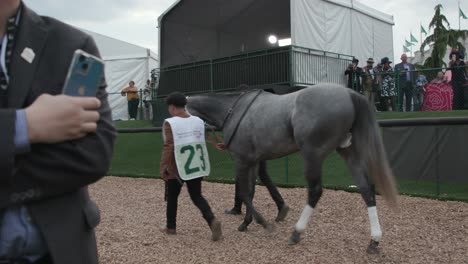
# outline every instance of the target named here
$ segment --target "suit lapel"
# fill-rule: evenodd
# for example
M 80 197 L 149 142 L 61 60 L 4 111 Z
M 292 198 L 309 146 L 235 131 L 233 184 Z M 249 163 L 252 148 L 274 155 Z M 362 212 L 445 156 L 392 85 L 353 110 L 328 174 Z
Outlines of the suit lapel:
M 47 38 L 47 30 L 45 25 L 40 17 L 30 9 L 25 6 L 24 7 L 21 14 L 19 30 L 16 44 L 13 53 L 10 72 L 10 82 L 8 92 L 8 107 L 13 108 L 22 108 L 26 98 L 31 88 L 35 73 L 37 69 L 41 53 L 45 45 Z

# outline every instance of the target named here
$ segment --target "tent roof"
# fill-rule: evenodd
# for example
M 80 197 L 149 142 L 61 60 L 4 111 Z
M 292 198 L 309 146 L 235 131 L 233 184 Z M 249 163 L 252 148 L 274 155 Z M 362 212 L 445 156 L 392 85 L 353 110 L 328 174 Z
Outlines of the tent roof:
M 330 3 L 339 5 L 350 8 L 372 17 L 387 23 L 394 25 L 393 16 L 379 11 L 354 0 L 323 0 Z M 239 0 L 237 1 L 230 1 L 231 3 L 219 9 L 218 17 L 224 17 L 226 20 L 231 18 L 235 14 L 252 4 L 256 0 Z M 165 11 L 158 17 L 158 21 L 160 25 L 162 19 L 172 10 L 185 1 L 183 0 L 178 0 L 174 3 Z M 196 5 L 198 6 L 193 6 L 188 10 L 193 10 L 193 8 L 205 9 L 205 6 Z M 219 1 L 213 0 L 216 4 L 210 6 L 214 6 L 219 3 Z M 204 19 L 201 16 L 200 19 Z M 293 1 L 295 0 L 288 0 Z
M 84 29 L 80 29 L 92 36 L 96 43 L 99 48 L 101 55 L 104 60 L 114 60 L 134 58 L 139 58 L 150 57 L 157 60 L 157 55 L 149 49 L 140 46 L 124 41 L 101 34 L 91 31 Z

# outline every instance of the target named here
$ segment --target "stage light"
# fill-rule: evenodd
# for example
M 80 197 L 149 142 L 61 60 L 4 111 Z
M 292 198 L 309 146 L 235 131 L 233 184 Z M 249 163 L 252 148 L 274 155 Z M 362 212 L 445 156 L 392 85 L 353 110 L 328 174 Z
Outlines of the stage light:
M 268 38 L 269 43 L 273 44 L 277 43 L 278 40 L 276 36 L 274 35 L 270 35 Z

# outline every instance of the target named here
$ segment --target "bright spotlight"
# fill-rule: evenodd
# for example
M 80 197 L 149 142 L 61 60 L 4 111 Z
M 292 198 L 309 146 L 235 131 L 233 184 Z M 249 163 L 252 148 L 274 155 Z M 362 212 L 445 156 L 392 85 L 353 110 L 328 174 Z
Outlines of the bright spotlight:
M 270 35 L 268 38 L 269 43 L 274 44 L 278 41 L 277 37 L 274 35 Z

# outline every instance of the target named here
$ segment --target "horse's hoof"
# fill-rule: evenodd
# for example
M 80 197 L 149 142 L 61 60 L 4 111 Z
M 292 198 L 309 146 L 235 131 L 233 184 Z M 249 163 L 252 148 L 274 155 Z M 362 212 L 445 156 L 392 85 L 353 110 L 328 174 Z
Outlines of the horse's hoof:
M 378 247 L 379 243 L 379 242 L 372 240 L 371 241 L 367 249 L 367 253 L 370 254 L 379 254 L 380 252 Z
M 267 223 L 266 223 L 264 227 L 265 230 L 269 233 L 273 233 L 275 230 L 275 226 L 273 224 Z
M 247 229 L 248 229 L 246 224 L 243 223 L 238 227 L 238 231 L 243 232 L 247 231 Z
M 284 205 L 279 211 L 277 216 L 275 220 L 276 222 L 280 222 L 284 220 L 286 217 L 288 213 L 290 208 L 288 207 L 290 206 Z
M 301 234 L 295 230 L 292 233 L 290 239 L 289 237 L 288 245 L 295 245 L 299 243 L 297 242 L 299 242 L 301 238 L 300 237 Z
M 242 212 L 241 211 L 234 208 L 232 209 L 226 209 L 224 213 L 230 215 L 240 215 Z

